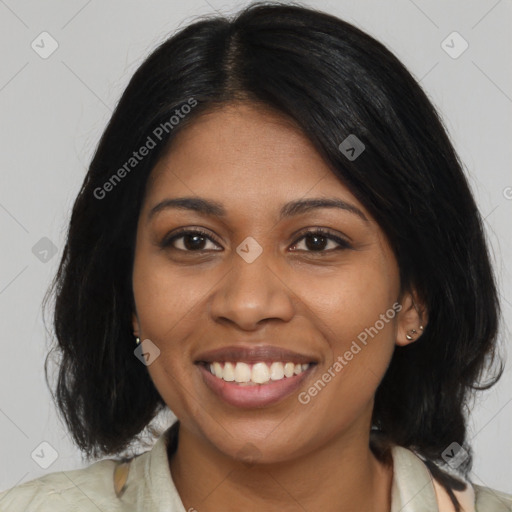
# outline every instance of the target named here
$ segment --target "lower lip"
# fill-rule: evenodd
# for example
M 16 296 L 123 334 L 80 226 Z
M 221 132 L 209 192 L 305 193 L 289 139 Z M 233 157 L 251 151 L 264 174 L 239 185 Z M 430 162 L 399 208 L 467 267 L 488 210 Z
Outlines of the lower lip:
M 245 409 L 262 407 L 277 403 L 294 392 L 310 374 L 315 365 L 311 363 L 308 369 L 299 374 L 276 381 L 270 381 L 264 384 L 248 385 L 241 385 L 235 382 L 227 382 L 215 376 L 202 364 L 197 364 L 206 385 L 215 393 L 226 402 L 234 406 Z

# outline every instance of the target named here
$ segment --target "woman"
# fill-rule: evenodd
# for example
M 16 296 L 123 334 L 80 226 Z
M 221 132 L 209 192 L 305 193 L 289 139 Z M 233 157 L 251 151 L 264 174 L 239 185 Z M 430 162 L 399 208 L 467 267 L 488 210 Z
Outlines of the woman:
M 137 70 L 105 130 L 72 212 L 67 242 L 53 290 L 57 296 L 54 323 L 62 360 L 55 398 L 78 447 L 89 456 L 112 456 L 83 469 L 50 474 L 0 494 L 2 511 L 45 510 L 256 511 L 503 511 L 512 509 L 512 495 L 469 482 L 472 454 L 467 433 L 467 404 L 495 350 L 500 309 L 481 218 L 453 148 L 431 103 L 405 68 L 382 44 L 336 17 L 301 7 L 255 4 L 232 19 L 212 18 L 193 23 L 162 44 Z M 149 451 L 130 458 L 118 457 L 167 406 L 178 418 Z

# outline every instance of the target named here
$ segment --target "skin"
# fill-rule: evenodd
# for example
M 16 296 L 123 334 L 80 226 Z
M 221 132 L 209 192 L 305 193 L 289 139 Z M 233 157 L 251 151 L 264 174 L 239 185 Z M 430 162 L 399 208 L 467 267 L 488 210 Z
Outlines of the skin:
M 133 332 L 143 340 L 150 339 L 162 352 L 147 368 L 161 396 L 181 422 L 178 451 L 169 460 L 170 471 L 186 510 L 192 508 L 201 512 L 236 511 L 390 511 L 392 468 L 380 463 L 369 448 L 369 436 L 375 392 L 389 364 L 395 345 L 411 344 L 405 333 L 426 324 L 426 313 L 414 290 L 400 297 L 399 269 L 393 253 L 379 225 L 341 182 L 296 125 L 279 114 L 242 102 L 203 115 L 181 131 L 152 171 L 140 213 L 132 278 L 136 309 L 133 315 Z M 274 405 L 252 409 L 239 409 L 224 402 L 205 385 L 194 361 L 200 352 L 237 343 L 252 345 L 270 344 L 314 356 L 320 361 L 298 391 Z M 308 404 L 300 404 L 297 394 L 311 387 L 366 328 L 373 325 L 397 301 L 403 307 Z M 284 202 L 313 197 L 338 197 L 360 208 L 369 222 L 346 210 L 322 208 L 279 221 L 277 215 Z M 177 209 L 162 210 L 148 221 L 148 211 L 165 198 L 197 196 L 221 202 L 227 211 L 225 219 Z M 191 237 L 178 239 L 165 249 L 158 245 L 165 237 L 183 227 L 204 229 L 213 239 L 191 246 Z M 351 247 L 338 250 L 339 244 L 327 239 L 320 244 L 302 234 L 320 227 L 350 242 Z M 249 264 L 235 250 L 248 235 L 254 238 L 264 251 Z M 253 463 L 247 464 L 241 455 L 249 448 L 254 455 Z

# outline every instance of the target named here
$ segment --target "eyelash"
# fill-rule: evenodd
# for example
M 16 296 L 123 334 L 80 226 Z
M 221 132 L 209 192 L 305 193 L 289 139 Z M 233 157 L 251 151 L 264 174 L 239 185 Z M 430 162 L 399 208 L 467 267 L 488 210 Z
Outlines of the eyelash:
M 293 243 L 293 247 L 309 235 L 315 235 L 335 242 L 339 244 L 337 248 L 328 250 L 312 251 L 304 250 L 298 251 L 322 255 L 331 253 L 334 251 L 353 248 L 346 240 L 333 234 L 329 231 L 322 228 L 315 228 L 317 229 L 305 231 L 299 234 L 299 238 Z M 187 235 L 194 235 L 203 237 L 216 244 L 218 244 L 213 237 L 202 229 L 183 229 L 169 238 L 164 238 L 160 245 L 164 249 L 172 249 L 178 251 L 192 253 L 197 253 L 208 252 L 208 250 L 203 249 L 194 251 L 175 248 L 171 246 L 173 242 Z

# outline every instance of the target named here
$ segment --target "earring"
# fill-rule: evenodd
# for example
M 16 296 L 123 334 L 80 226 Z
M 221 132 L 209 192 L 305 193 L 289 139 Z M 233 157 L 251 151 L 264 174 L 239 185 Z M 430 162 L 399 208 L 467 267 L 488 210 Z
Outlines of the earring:
M 140 338 L 138 337 L 136 337 L 136 341 L 135 339 L 137 345 L 140 344 Z
M 417 333 L 416 329 L 411 329 L 413 330 L 408 331 L 408 333 L 415 334 Z M 408 334 L 406 334 L 406 338 L 409 340 L 413 340 L 413 337 Z M 423 326 L 420 325 L 419 328 L 422 332 L 423 330 Z

